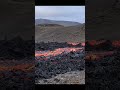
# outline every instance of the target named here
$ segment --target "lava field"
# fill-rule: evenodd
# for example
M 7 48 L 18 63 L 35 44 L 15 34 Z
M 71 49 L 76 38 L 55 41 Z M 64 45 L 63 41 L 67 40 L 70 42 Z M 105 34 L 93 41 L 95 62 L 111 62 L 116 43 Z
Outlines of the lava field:
M 34 62 L 33 60 L 28 62 L 28 61 L 25 60 L 27 59 L 24 59 L 19 61 L 17 60 L 11 61 L 13 60 L 0 61 L 0 88 L 1 90 L 5 90 L 9 89 L 13 90 L 14 87 L 14 90 L 29 90 L 27 89 L 32 90 L 34 90 Z
M 73 44 L 64 46 L 64 44 L 59 44 L 57 43 L 55 47 L 55 43 L 52 43 L 48 45 L 52 47 L 48 47 L 53 49 L 44 48 L 44 50 L 39 50 L 37 49 L 35 53 L 35 64 L 36 62 L 35 69 L 35 81 L 37 84 L 38 80 L 47 79 L 54 77 L 59 74 L 63 74 L 67 72 L 76 71 L 80 71 L 85 69 L 85 64 L 84 57 L 85 55 L 84 46 L 80 45 L 82 44 L 72 45 Z M 42 45 L 45 47 L 46 44 Z M 55 48 L 58 47 L 60 48 Z M 48 50 L 45 50 L 46 49 Z
M 86 43 L 86 48 L 85 52 L 86 50 L 85 65 L 86 70 L 85 72 L 86 80 L 85 85 L 86 83 L 86 90 L 89 90 L 90 88 L 94 89 L 105 90 L 119 90 L 120 88 L 120 67 L 119 69 L 120 63 L 120 41 L 114 40 L 116 41 L 105 40 L 101 40 L 95 41 L 97 40 L 93 40 Z
M 0 48 L 1 46 L 0 51 L 0 90 L 10 90 L 8 89 L 13 90 L 34 90 L 34 82 L 35 84 L 34 75 L 35 75 L 34 72 L 35 71 L 34 68 L 35 64 L 34 66 L 34 40 L 23 40 L 23 39 L 19 37 L 15 37 L 15 38 L 8 40 L 4 39 L 6 40 L 0 40 Z

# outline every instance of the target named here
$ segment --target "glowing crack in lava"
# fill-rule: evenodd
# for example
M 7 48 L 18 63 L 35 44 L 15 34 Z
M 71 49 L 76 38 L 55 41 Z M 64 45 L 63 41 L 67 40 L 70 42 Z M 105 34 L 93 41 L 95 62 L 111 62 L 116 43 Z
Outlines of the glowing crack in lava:
M 74 46 L 78 45 L 80 43 L 76 43 L 68 42 L 68 44 L 70 44 Z
M 59 49 L 55 49 L 54 51 L 36 51 L 35 53 L 35 57 L 44 56 L 46 57 L 51 56 L 55 56 L 59 55 L 63 53 L 70 53 L 71 51 L 75 52 L 81 50 L 82 52 L 83 48 L 57 48 Z
M 85 46 L 85 43 L 81 43 L 82 46 Z

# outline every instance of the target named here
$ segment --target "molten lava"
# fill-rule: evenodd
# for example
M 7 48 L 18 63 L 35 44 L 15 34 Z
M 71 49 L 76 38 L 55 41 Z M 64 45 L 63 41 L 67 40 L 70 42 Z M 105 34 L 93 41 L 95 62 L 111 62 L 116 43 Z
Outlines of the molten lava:
M 55 56 L 59 55 L 63 53 L 70 53 L 72 50 L 74 52 L 79 50 L 83 50 L 83 48 L 57 48 L 59 49 L 55 49 L 54 51 L 36 51 L 35 53 L 35 57 L 42 56 L 46 56 L 44 57 L 51 56 Z
M 68 42 L 68 44 L 70 44 L 74 46 L 78 45 L 80 43 L 76 43 Z
M 83 46 L 85 46 L 85 43 L 80 44 Z
M 74 46 L 79 45 L 77 44 L 81 44 L 80 43 L 76 43 L 68 42 L 68 44 L 70 44 Z M 85 46 L 85 43 L 81 43 L 82 44 L 80 45 Z

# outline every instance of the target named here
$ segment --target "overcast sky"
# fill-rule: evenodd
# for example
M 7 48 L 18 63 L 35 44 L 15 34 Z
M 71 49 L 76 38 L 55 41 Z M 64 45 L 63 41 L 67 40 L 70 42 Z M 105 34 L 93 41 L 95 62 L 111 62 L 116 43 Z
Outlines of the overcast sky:
M 57 20 L 72 21 L 83 23 L 85 23 L 85 6 L 35 6 L 35 19 L 40 19 L 38 18 L 46 19 Z

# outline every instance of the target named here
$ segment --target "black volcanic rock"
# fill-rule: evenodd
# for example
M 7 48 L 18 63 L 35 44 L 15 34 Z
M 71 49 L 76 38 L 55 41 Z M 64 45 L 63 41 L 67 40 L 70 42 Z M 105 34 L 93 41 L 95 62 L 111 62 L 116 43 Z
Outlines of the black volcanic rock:
M 36 67 L 35 74 L 36 80 L 41 79 L 47 79 L 53 77 L 51 76 L 56 76 L 58 74 L 65 73 L 71 71 L 79 70 L 83 70 L 85 67 L 84 55 L 85 55 L 84 51 L 82 52 L 79 51 L 75 52 L 71 52 L 67 54 L 63 54 L 65 53 L 56 56 L 52 56 L 49 58 L 47 59 L 49 60 L 44 60 L 45 56 L 44 58 L 36 57 L 35 61 L 36 63 L 35 69 Z

